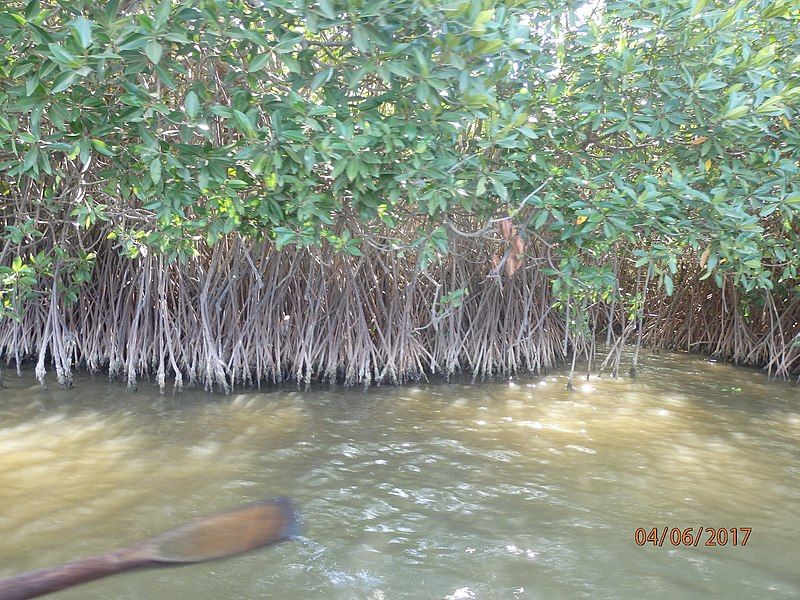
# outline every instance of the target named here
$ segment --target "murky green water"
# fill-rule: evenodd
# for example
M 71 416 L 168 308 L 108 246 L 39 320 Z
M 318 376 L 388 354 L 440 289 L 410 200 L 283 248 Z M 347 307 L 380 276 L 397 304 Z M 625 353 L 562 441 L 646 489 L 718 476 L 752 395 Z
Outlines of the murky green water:
M 762 374 L 683 356 L 646 356 L 639 380 L 594 380 L 573 392 L 565 392 L 563 376 L 477 384 L 427 384 L 359 390 L 276 391 L 215 396 L 199 392 L 162 396 L 144 386 L 130 394 L 119 384 L 79 377 L 75 389 L 41 391 L 32 380 L 6 377 L 9 388 L 0 391 L 0 577 L 116 548 L 202 515 L 281 493 L 295 498 L 306 522 L 301 540 L 215 563 L 121 575 L 55 594 L 54 599 L 182 599 L 323 598 L 327 599 L 680 598 L 784 598 L 800 596 L 800 394 L 796 386 L 765 383 Z M 687 547 L 635 545 L 635 528 L 752 527 L 747 546 Z

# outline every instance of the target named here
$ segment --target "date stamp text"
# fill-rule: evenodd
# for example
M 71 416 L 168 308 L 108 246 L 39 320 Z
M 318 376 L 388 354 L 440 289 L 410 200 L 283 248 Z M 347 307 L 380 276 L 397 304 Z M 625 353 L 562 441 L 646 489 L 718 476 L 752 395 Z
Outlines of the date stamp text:
M 707 546 L 746 546 L 752 531 L 752 527 L 696 527 L 682 528 L 665 526 L 667 527 L 636 528 L 634 535 L 634 540 L 637 546 L 643 546 L 651 544 L 655 547 L 662 547 L 666 545 L 677 546 L 696 547 L 700 545 Z

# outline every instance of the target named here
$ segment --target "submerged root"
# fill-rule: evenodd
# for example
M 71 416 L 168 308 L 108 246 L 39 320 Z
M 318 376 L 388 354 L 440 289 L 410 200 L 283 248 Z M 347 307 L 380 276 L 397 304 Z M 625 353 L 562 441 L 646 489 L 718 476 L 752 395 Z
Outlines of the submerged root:
M 641 293 L 648 302 L 632 320 L 618 301 L 578 306 L 587 326 L 574 332 L 567 325 L 571 316 L 554 304 L 550 284 L 534 258 L 510 276 L 497 272 L 487 277 L 490 253 L 479 240 L 454 239 L 454 252 L 442 262 L 421 272 L 413 255 L 402 256 L 365 245 L 363 257 L 338 254 L 328 247 L 277 251 L 269 244 L 254 246 L 233 235 L 186 264 L 168 263 L 162 257 L 123 258 L 104 241 L 96 242 L 98 257 L 91 282 L 83 286 L 76 302 L 67 307 L 52 280 L 42 292 L 43 301 L 28 304 L 20 321 L 0 320 L 0 359 L 4 362 L 34 360 L 36 377 L 44 384 L 47 368 L 53 366 L 59 385 L 70 386 L 75 365 L 123 378 L 132 390 L 143 377 L 152 377 L 162 391 L 170 382 L 177 391 L 187 384 L 227 392 L 236 387 L 292 380 L 307 385 L 316 380 L 353 384 L 400 383 L 430 376 L 470 372 L 475 379 L 518 372 L 542 372 L 564 362 L 580 360 L 619 372 L 622 352 L 635 333 L 636 345 L 711 353 L 737 364 L 764 366 L 773 377 L 789 378 L 800 371 L 800 352 L 792 342 L 799 336 L 800 301 L 766 296 L 762 307 L 746 306 L 731 285 L 721 289 L 688 271 L 676 276 L 676 295 L 668 297 L 658 291 L 648 276 L 619 272 L 620 287 Z M 442 303 L 442 296 L 460 288 L 470 290 L 461 304 Z M 611 343 L 603 362 L 598 360 L 595 338 Z M 532 243 L 525 248 L 533 257 L 539 250 Z
M 53 365 L 60 385 L 69 385 L 74 364 L 96 371 L 106 368 L 112 376 L 122 377 L 132 390 L 143 376 L 152 376 L 162 390 L 171 381 L 176 390 L 187 384 L 228 392 L 237 385 L 256 385 L 292 379 L 307 385 L 314 380 L 339 381 L 347 384 L 400 383 L 429 376 L 469 371 L 479 377 L 523 371 L 543 371 L 564 360 L 558 339 L 565 330 L 560 315 L 550 309 L 549 284 L 535 269 L 521 270 L 502 287 L 487 279 L 482 257 L 473 253 L 469 260 L 450 259 L 422 274 L 415 260 L 368 250 L 362 257 L 342 256 L 329 249 L 277 251 L 269 245 L 250 247 L 234 236 L 188 264 L 168 264 L 161 258 L 126 259 L 111 249 L 100 251 L 92 280 L 72 306 L 66 307 L 52 294 L 46 307 L 29 306 L 19 323 L 8 319 L 0 322 L 0 359 L 36 357 L 36 377 L 44 384 L 47 365 Z M 469 288 L 468 300 L 456 308 L 438 302 L 444 291 Z

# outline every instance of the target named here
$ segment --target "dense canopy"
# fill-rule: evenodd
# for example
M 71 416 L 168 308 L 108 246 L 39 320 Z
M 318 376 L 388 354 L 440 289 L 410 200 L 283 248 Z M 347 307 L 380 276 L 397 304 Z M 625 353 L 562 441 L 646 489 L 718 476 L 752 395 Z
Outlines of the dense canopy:
M 294 256 L 286 281 L 313 272 L 315 261 L 359 279 L 360 293 L 374 298 L 371 317 L 354 316 L 328 299 L 318 309 L 333 318 L 342 310 L 363 321 L 367 344 L 392 346 L 383 330 L 398 321 L 383 304 L 393 290 L 403 290 L 415 316 L 400 349 L 424 347 L 421 358 L 389 368 L 393 377 L 466 368 L 482 373 L 551 366 L 552 359 L 511 358 L 524 337 L 565 338 L 544 355 L 559 359 L 595 354 L 594 339 L 604 330 L 619 350 L 634 331 L 651 344 L 714 352 L 788 376 L 800 365 L 793 341 L 798 331 L 798 240 L 800 213 L 800 6 L 790 0 L 632 0 L 626 1 L 482 0 L 74 1 L 11 2 L 0 24 L 0 357 L 39 356 L 40 370 L 47 354 L 68 373 L 71 363 L 126 363 L 129 378 L 160 361 L 162 374 L 167 337 L 186 343 L 167 322 L 141 352 L 90 352 L 87 325 L 73 307 L 119 293 L 97 272 L 103 261 L 132 271 L 114 281 L 125 287 L 146 267 L 166 273 L 164 286 L 193 271 L 220 275 L 213 285 L 192 274 L 195 298 L 232 284 L 218 269 L 235 255 L 250 265 L 257 285 L 270 268 L 257 257 Z M 510 304 L 523 297 L 521 316 L 496 310 L 497 328 L 480 339 L 490 345 L 512 328 L 491 360 L 465 356 L 464 328 L 476 324 L 491 294 Z M 234 341 L 221 343 L 215 358 L 173 360 L 173 374 L 200 369 L 188 365 L 217 360 L 198 380 L 235 383 L 264 375 L 246 359 L 236 367 Z M 338 373 L 353 354 L 353 349 L 279 360 L 271 377 Z M 368 367 L 346 377 L 350 380 L 382 379 L 397 351 L 373 351 Z M 142 302 L 140 293 L 119 302 L 179 311 L 181 291 L 177 288 Z M 444 360 L 433 346 L 449 333 L 460 340 Z M 276 322 L 291 312 L 283 306 L 263 318 Z M 388 279 L 364 274 L 377 264 Z

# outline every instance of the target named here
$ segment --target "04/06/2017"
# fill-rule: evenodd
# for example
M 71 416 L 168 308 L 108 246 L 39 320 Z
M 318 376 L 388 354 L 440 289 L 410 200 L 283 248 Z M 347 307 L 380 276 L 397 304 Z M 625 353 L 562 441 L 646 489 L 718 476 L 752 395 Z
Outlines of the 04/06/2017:
M 716 528 L 712 527 L 683 528 L 666 526 L 662 528 L 654 527 L 647 529 L 640 527 L 635 530 L 634 539 L 637 546 L 643 546 L 650 544 L 656 547 L 661 547 L 667 544 L 674 546 L 688 546 L 697 547 L 703 541 L 703 546 L 746 546 L 753 528 L 749 527 Z

